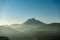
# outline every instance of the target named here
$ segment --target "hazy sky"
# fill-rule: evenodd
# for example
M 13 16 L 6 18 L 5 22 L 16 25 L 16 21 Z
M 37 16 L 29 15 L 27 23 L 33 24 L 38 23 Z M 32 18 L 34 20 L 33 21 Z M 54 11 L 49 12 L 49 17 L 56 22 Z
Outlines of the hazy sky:
M 27 19 L 32 18 L 36 18 L 36 19 L 41 21 L 45 23 L 47 23 L 58 22 L 59 24 L 60 20 L 60 15 L 59 17 L 60 13 L 59 10 L 60 12 L 60 1 L 58 0 L 0 0 L 0 25 L 3 24 L 16 24 L 16 23 L 20 24 L 26 21 Z

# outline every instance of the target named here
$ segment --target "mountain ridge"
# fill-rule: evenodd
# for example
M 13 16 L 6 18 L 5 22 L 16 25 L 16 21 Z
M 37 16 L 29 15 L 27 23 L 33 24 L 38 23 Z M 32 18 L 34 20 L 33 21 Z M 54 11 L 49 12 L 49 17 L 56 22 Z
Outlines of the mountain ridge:
M 39 26 L 43 25 L 45 26 L 46 25 L 51 26 L 55 26 L 55 27 L 59 26 L 60 28 L 60 23 L 53 23 L 47 24 L 35 19 L 36 18 L 32 18 L 30 19 L 29 19 L 23 23 L 21 24 L 12 24 L 12 26 L 16 26 L 25 25 L 36 25 L 34 26 L 38 25 L 36 26 L 41 25 Z M 4 26 L 4 25 L 3 24 L 3 26 Z M 9 25 L 8 24 L 8 26 L 9 26 Z
M 36 24 L 46 24 L 40 21 L 35 19 L 36 18 L 31 18 L 32 19 L 28 19 L 26 22 L 22 23 L 27 25 L 31 24 L 29 25 Z

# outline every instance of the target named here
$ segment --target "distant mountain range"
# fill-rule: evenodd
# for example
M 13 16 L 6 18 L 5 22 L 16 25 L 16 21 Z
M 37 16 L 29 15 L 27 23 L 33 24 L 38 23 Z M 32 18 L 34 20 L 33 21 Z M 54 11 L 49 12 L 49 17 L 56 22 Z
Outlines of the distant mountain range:
M 19 30 L 28 31 L 33 30 L 31 31 L 35 30 L 34 31 L 38 29 L 41 30 L 39 29 L 45 30 L 43 29 L 48 30 L 52 30 L 59 29 L 60 27 L 60 23 L 56 23 L 46 24 L 40 21 L 35 19 L 36 18 L 32 18 L 30 19 L 29 19 L 25 22 L 22 24 L 14 24 L 9 26 L 12 28 L 14 28 Z
M 16 24 L 8 25 L 7 27 L 10 26 L 8 27 L 17 28 L 23 28 L 21 27 L 25 28 L 36 27 L 45 27 L 43 28 L 48 27 L 58 27 L 56 28 L 60 27 L 60 23 L 56 23 L 46 24 L 40 21 L 35 19 L 36 18 L 33 18 L 29 19 L 25 22 L 22 24 Z M 6 25 L 4 26 L 6 27 Z
M 35 19 L 36 18 L 33 18 L 29 19 L 25 22 L 22 24 L 12 24 L 16 26 L 25 25 L 33 25 L 40 26 L 38 25 L 42 26 L 41 25 L 47 26 L 45 25 L 50 26 L 60 27 L 60 23 L 56 23 L 46 24 L 40 21 Z

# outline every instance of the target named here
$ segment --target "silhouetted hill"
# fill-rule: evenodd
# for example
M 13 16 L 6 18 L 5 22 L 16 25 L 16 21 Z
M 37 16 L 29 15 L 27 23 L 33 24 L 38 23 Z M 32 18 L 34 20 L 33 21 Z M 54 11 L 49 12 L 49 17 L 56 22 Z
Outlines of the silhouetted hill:
M 49 25 L 51 26 L 60 27 L 60 23 L 53 23 L 51 24 Z
M 46 24 L 47 27 L 51 27 L 60 28 L 60 23 L 53 23 L 49 24 Z
M 37 25 L 38 24 L 39 25 L 44 24 L 44 23 L 40 21 L 35 19 L 36 18 L 32 18 L 30 19 L 29 19 L 25 22 L 22 24 L 31 25 Z

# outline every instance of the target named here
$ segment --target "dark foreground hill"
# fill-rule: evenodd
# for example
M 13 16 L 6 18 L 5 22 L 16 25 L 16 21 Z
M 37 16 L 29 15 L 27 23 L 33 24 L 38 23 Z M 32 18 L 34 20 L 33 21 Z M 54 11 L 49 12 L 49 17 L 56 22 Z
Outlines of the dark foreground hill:
M 9 38 L 4 36 L 0 36 L 0 40 L 9 40 Z

